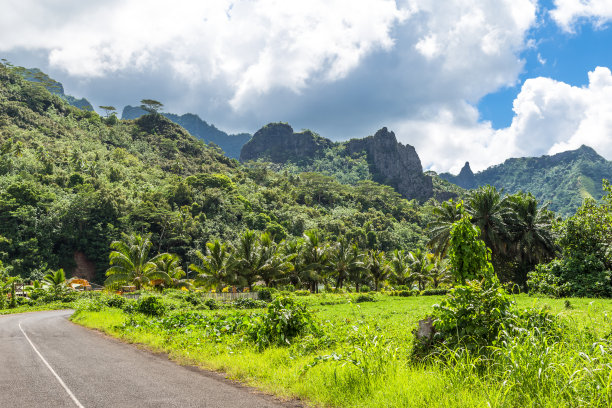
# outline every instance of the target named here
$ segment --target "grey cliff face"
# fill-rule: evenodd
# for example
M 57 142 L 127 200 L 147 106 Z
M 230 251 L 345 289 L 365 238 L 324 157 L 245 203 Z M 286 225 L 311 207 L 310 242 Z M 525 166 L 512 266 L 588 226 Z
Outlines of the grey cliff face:
M 290 160 L 297 161 L 314 157 L 333 145 L 332 141 L 320 137 L 308 130 L 300 133 L 295 133 L 290 125 L 282 123 L 273 123 L 265 126 L 254 134 L 252 138 L 243 146 L 240 155 L 240 161 L 245 161 L 254 160 L 261 158 L 278 163 L 283 163 Z
M 353 139 L 347 143 L 347 152 L 351 154 L 366 151 L 371 170 L 375 181 L 393 186 L 400 194 L 409 199 L 426 200 L 433 196 L 433 183 L 431 178 L 423 173 L 421 161 L 413 146 L 398 143 L 394 133 L 389 131 L 384 127 L 371 136 L 361 139 Z

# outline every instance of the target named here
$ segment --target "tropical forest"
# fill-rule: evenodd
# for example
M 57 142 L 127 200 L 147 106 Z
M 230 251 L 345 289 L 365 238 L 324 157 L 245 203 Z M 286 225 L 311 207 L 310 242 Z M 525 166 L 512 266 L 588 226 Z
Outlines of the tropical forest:
M 164 113 L 163 101 L 141 99 L 138 114 L 120 120 L 114 106 L 101 106 L 104 115 L 58 91 L 58 83 L 44 74 L 3 62 L 0 66 L 0 314 L 70 309 L 72 322 L 155 352 L 165 353 L 172 361 L 217 372 L 295 406 L 338 407 L 606 407 L 612 404 L 612 185 L 612 165 L 588 147 L 556 159 L 514 159 L 474 175 L 468 167 L 458 176 L 424 171 L 415 148 L 400 143 L 388 128 L 343 142 L 333 142 L 308 129 L 296 133 L 287 122 L 269 123 L 252 135 L 229 135 L 215 128 L 216 143 L 182 127 L 177 115 Z M 223 149 L 224 142 L 233 150 L 230 158 Z M 195 117 L 187 124 L 204 128 Z

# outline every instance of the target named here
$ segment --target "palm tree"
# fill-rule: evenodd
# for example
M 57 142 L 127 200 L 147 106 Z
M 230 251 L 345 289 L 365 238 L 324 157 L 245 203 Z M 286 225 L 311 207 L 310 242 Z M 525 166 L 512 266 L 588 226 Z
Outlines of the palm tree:
M 515 279 L 519 284 L 524 285 L 527 278 L 526 274 L 530 270 L 537 264 L 552 259 L 557 249 L 552 232 L 552 223 L 555 215 L 547 209 L 547 205 L 538 208 L 538 203 L 534 196 L 530 194 L 519 193 L 509 197 L 510 204 L 516 214 L 516 222 L 512 227 L 514 238 L 514 246 L 513 251 L 516 261 L 520 264 Z
M 292 254 L 287 254 L 283 251 L 278 249 L 283 247 L 283 243 L 277 244 L 269 233 L 265 232 L 260 235 L 258 248 L 259 258 L 257 276 L 269 287 L 274 285 L 279 281 L 284 280 L 287 274 L 291 272 L 294 268 L 292 261 L 296 255 Z
M 257 279 L 261 259 L 260 256 L 258 238 L 254 231 L 247 230 L 241 235 L 234 253 L 235 265 L 239 280 L 245 284 L 250 290 L 253 284 Z
M 494 187 L 488 185 L 472 191 L 470 194 L 466 204 L 466 212 L 471 216 L 471 220 L 474 225 L 478 226 L 481 232 L 481 238 L 492 252 L 492 257 L 503 255 L 509 251 L 509 244 L 511 240 L 511 236 L 509 225 L 515 223 L 516 215 L 511 207 L 507 196 L 502 197 L 499 191 Z
M 432 214 L 437 218 L 427 226 L 430 238 L 428 245 L 435 253 L 441 257 L 445 257 L 449 248 L 450 240 L 450 233 L 453 223 L 457 221 L 461 218 L 461 206 L 457 205 L 451 200 L 439 204 L 432 209 Z
M 353 271 L 364 267 L 361 254 L 356 244 L 350 242 L 343 236 L 330 251 L 328 259 L 328 268 L 330 272 L 330 276 L 335 277 L 337 288 L 342 288 L 344 281 L 348 279 Z
M 418 249 L 412 252 L 409 252 L 410 265 L 411 275 L 412 279 L 418 283 L 419 290 L 424 290 L 428 280 L 429 274 L 433 266 L 427 253 L 421 250 L 422 249 Z
M 44 281 L 51 285 L 53 291 L 57 293 L 62 291 L 66 286 L 66 279 L 65 275 L 64 270 L 61 268 L 54 272 L 52 271 L 46 274 L 43 278 Z
M 450 264 L 448 259 L 442 259 L 429 253 L 429 257 L 432 267 L 428 274 L 428 277 L 432 286 L 434 289 L 438 288 L 441 283 L 447 283 L 452 281 L 452 276 L 450 270 Z
M 206 256 L 200 251 L 196 251 L 196 255 L 200 260 L 202 265 L 190 264 L 189 269 L 195 272 L 197 276 L 195 280 L 195 284 L 203 285 L 207 287 L 214 287 L 219 290 L 226 284 L 233 283 L 238 279 L 234 274 L 235 269 L 232 254 L 232 247 L 225 244 L 217 239 L 206 244 Z
M 123 241 L 113 241 L 110 246 L 114 250 L 110 253 L 109 258 L 111 267 L 106 272 L 107 278 L 105 282 L 105 286 L 114 286 L 123 283 L 133 283 L 138 290 L 144 285 L 149 283 L 153 279 L 161 279 L 165 281 L 170 279 L 167 273 L 159 270 L 156 263 L 160 258 L 167 254 L 160 254 L 153 258 L 149 258 L 149 254 L 152 244 L 148 236 L 143 237 L 138 234 L 127 235 L 123 234 Z
M 321 241 L 320 237 L 316 231 L 307 231 L 304 235 L 304 242 L 302 252 L 301 279 L 309 283 L 311 292 L 318 292 L 318 283 L 323 279 L 323 275 L 328 263 L 328 249 Z
M 394 284 L 398 285 L 409 286 L 412 284 L 412 279 L 410 267 L 410 260 L 409 255 L 403 250 L 398 250 L 396 249 L 393 253 L 390 264 L 392 270 L 392 274 L 391 278 Z
M 391 270 L 389 264 L 385 258 L 384 252 L 377 250 L 370 250 L 368 256 L 367 269 L 374 282 L 375 292 L 379 290 L 380 283 L 384 281 L 389 277 Z
M 163 286 L 173 288 L 184 288 L 189 289 L 193 285 L 188 280 L 182 279 L 186 274 L 181 265 L 180 264 L 180 258 L 178 255 L 165 253 L 158 257 L 156 263 L 158 271 L 161 271 L 167 274 L 169 279 L 163 282 Z
M 303 264 L 302 259 L 303 239 L 296 239 L 294 240 L 284 241 L 281 250 L 282 254 L 288 257 L 293 266 L 291 270 L 287 272 L 287 276 L 283 279 L 295 286 L 301 286 L 302 282 L 301 278 L 303 275 L 302 270 Z

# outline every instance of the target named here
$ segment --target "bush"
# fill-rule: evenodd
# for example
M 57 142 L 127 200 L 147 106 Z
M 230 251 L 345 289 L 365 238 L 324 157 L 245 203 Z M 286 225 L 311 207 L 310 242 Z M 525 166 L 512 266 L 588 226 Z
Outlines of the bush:
M 423 296 L 436 296 L 445 295 L 449 292 L 448 291 L 447 289 L 441 289 L 437 288 L 439 289 L 427 289 L 420 292 L 420 295 Z
M 204 305 L 209 309 L 212 310 L 216 310 L 220 308 L 220 306 L 214 299 L 210 298 L 204 301 Z
M 251 336 L 261 351 L 271 345 L 290 345 L 292 339 L 300 335 L 316 331 L 316 328 L 313 317 L 303 304 L 297 302 L 294 298 L 281 296 L 274 299 L 268 306 L 267 312 L 256 321 L 251 330 Z
M 354 298 L 354 302 L 356 303 L 369 302 L 375 302 L 376 300 L 373 295 L 367 294 L 360 294 Z
M 101 298 L 101 299 L 106 305 L 106 306 L 114 308 L 123 308 L 127 301 L 128 300 L 124 297 L 116 294 L 112 294 L 112 295 Z
M 268 302 L 272 300 L 273 295 L 276 291 L 276 289 L 271 288 L 267 287 L 263 287 L 258 289 L 258 299 L 264 301 Z
M 257 300 L 249 298 L 241 298 L 243 299 L 238 299 L 232 302 L 231 306 L 238 309 L 244 309 L 263 308 L 267 306 L 267 302 L 266 302 L 262 300 Z
M 308 296 L 312 293 L 308 290 L 296 290 L 294 293 L 295 295 L 300 296 Z
M 434 305 L 433 322 L 435 330 L 434 345 L 441 343 L 446 347 L 452 349 L 459 347 L 464 347 L 471 351 L 480 352 L 482 348 L 492 344 L 497 337 L 504 321 L 511 316 L 510 310 L 512 303 L 509 297 L 498 282 L 483 282 L 472 281 L 464 286 L 458 286 L 451 290 L 448 296 L 438 305 Z
M 530 294 L 540 294 L 557 298 L 565 296 L 570 293 L 570 287 L 569 283 L 561 284 L 561 280 L 555 273 L 560 274 L 560 270 L 563 266 L 563 262 L 559 260 L 555 260 L 547 264 L 540 264 L 536 265 L 535 270 L 528 273 L 528 277 L 527 284 Z
M 167 308 L 162 299 L 158 296 L 151 295 L 147 295 L 139 298 L 136 303 L 135 308 L 136 311 L 150 316 L 161 316 L 165 313 Z
M 402 290 L 398 292 L 397 291 L 397 296 L 404 297 L 408 297 L 413 296 L 413 292 L 411 291 L 406 290 Z
M 291 284 L 289 284 L 284 287 L 284 290 L 290 292 L 294 292 L 295 290 L 295 286 Z

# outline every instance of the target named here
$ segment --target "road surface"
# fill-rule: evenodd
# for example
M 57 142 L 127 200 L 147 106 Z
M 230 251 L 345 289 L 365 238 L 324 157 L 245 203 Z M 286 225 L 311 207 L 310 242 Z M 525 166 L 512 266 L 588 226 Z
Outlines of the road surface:
M 170 361 L 166 357 L 154 354 L 120 342 L 71 323 L 68 319 L 72 312 L 63 310 L 0 316 L 0 407 L 74 408 L 113 407 L 140 407 L 265 408 L 298 407 L 298 403 L 282 403 L 268 396 L 258 394 L 250 388 L 237 385 L 216 374 L 178 365 Z

